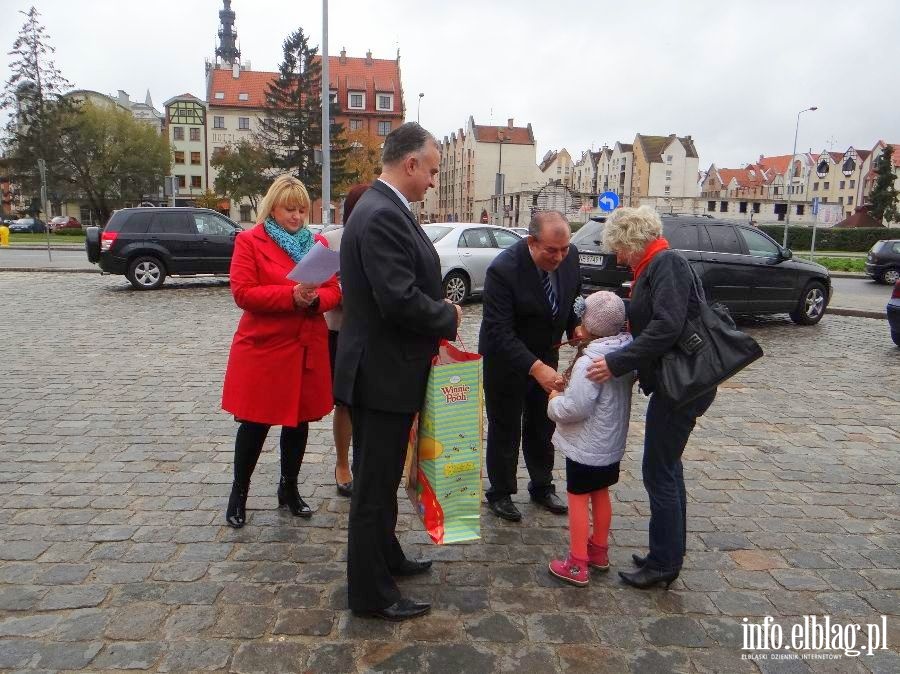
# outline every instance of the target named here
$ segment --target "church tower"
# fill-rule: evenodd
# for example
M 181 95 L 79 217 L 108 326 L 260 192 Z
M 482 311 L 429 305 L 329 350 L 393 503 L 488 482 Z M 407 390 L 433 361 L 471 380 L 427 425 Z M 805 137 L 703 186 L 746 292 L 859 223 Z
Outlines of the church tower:
M 221 64 L 231 66 L 240 61 L 240 51 L 237 46 L 237 34 L 234 28 L 236 14 L 231 8 L 231 0 L 224 0 L 224 9 L 219 12 L 220 24 L 220 28 L 218 32 L 219 44 L 215 51 L 216 61 L 217 66 Z

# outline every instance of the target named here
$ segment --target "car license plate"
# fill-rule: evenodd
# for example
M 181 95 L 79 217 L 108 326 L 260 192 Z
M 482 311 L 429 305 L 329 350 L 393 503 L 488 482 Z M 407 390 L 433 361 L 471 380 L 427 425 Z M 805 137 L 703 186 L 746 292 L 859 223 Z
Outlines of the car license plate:
M 579 260 L 581 264 L 600 266 L 603 266 L 604 262 L 603 257 L 598 255 L 579 254 Z

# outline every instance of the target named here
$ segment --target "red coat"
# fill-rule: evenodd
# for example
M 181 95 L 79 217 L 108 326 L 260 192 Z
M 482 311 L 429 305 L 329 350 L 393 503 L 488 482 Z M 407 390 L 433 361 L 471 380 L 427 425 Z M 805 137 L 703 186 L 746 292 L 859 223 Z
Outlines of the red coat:
M 269 237 L 262 224 L 237 235 L 230 270 L 230 285 L 236 304 L 244 310 L 232 343 L 224 383 L 222 408 L 241 420 L 273 425 L 296 426 L 301 422 L 320 419 L 333 409 L 332 387 L 327 329 L 323 314 L 340 303 L 341 293 L 337 278 L 333 277 L 318 289 L 319 305 L 314 312 L 295 309 L 291 292 L 296 283 L 285 276 L 296 266 L 290 256 Z M 328 245 L 323 238 L 316 236 L 316 240 Z

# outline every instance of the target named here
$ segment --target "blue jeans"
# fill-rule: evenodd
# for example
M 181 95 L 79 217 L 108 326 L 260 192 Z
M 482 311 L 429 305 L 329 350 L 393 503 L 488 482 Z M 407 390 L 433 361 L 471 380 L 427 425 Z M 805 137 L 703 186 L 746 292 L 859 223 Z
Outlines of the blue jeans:
M 678 409 L 673 408 L 660 396 L 652 394 L 649 401 L 646 416 L 644 452 L 642 466 L 643 481 L 649 497 L 650 508 L 648 568 L 669 572 L 681 570 L 686 548 L 686 494 L 681 457 L 698 417 L 705 413 L 717 394 L 713 391 Z

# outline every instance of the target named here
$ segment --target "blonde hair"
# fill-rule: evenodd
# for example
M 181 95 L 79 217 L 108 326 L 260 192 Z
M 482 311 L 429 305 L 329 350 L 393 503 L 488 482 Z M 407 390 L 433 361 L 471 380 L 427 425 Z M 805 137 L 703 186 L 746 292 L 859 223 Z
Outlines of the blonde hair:
M 638 208 L 626 208 L 617 209 L 605 226 L 603 234 L 603 246 L 611 252 L 624 251 L 631 253 L 643 251 L 649 243 L 662 236 L 662 222 L 657 212 L 649 206 L 642 206 Z
M 275 179 L 261 202 L 258 212 L 258 222 L 265 222 L 274 208 L 280 206 L 290 208 L 297 207 L 309 211 L 311 206 L 310 198 L 306 188 L 300 180 L 289 174 L 282 174 Z

